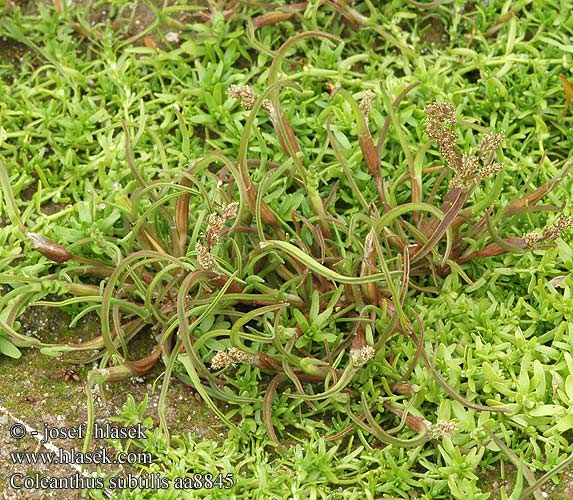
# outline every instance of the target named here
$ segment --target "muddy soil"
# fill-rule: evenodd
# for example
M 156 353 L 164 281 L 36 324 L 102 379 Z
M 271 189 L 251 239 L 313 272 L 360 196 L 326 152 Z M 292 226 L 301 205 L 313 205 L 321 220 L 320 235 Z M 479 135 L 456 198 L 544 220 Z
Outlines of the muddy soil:
M 44 436 L 45 425 L 50 428 L 77 427 L 87 420 L 85 385 L 87 375 L 92 366 L 68 365 L 58 359 L 45 356 L 35 349 L 24 349 L 22 358 L 15 360 L 2 356 L 0 362 L 0 499 L 55 500 L 71 500 L 79 497 L 79 491 L 16 490 L 10 487 L 10 477 L 16 474 L 33 477 L 36 472 L 46 477 L 68 477 L 81 472 L 79 464 L 20 465 L 14 463 L 11 452 L 56 452 L 60 448 L 68 453 L 72 448 L 81 452 L 83 445 L 83 439 L 50 439 L 45 443 L 39 442 Z M 167 417 L 169 427 L 172 434 L 194 433 L 198 439 L 222 439 L 225 430 L 221 423 L 204 404 L 198 401 L 188 387 L 176 380 L 172 380 L 169 391 Z M 72 330 L 68 326 L 71 317 L 57 309 L 42 307 L 35 307 L 21 319 L 20 331 L 36 336 L 46 342 L 65 342 L 86 340 L 98 332 L 97 318 L 87 318 Z M 157 413 L 160 383 L 153 385 L 163 369 L 159 366 L 145 378 L 136 378 L 108 386 L 106 390 L 106 402 L 96 396 L 96 417 L 99 424 L 119 425 L 108 420 L 116 414 L 116 407 L 122 407 L 130 393 L 138 403 L 148 394 L 149 399 L 147 413 L 157 426 L 159 421 Z M 107 441 L 95 440 L 90 450 L 96 451 L 102 446 L 106 448 L 110 457 L 116 453 Z M 122 467 L 105 465 L 98 468 L 106 472 L 116 471 L 123 475 L 135 471 Z M 11 434 L 11 429 L 22 429 L 26 430 L 24 439 L 15 439 Z M 145 340 L 135 348 L 146 349 Z M 94 471 L 96 467 L 86 466 L 86 472 Z M 37 430 L 38 436 L 30 435 Z

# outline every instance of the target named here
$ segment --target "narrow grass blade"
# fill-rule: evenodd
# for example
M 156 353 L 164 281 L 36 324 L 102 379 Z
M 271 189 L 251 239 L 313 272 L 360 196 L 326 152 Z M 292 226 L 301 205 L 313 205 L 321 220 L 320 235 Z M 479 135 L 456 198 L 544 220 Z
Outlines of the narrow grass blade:
M 419 250 L 414 253 L 411 261 L 414 263 L 421 259 L 435 247 L 439 242 L 447 231 L 454 220 L 467 201 L 468 194 L 467 191 L 456 188 L 453 194 L 453 199 L 450 207 L 444 215 L 444 217 L 440 222 L 434 232 L 430 235 L 428 240 Z M 448 257 L 447 252 L 443 260 L 447 260 Z

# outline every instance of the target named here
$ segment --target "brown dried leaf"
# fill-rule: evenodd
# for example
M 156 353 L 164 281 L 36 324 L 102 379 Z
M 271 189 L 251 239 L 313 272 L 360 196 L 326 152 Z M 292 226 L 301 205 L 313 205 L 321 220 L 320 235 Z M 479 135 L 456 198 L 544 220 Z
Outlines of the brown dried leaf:
M 277 126 L 276 129 L 282 149 L 284 150 L 287 155 L 292 156 L 300 151 L 300 148 L 293 130 L 288 120 L 281 109 L 278 113 L 281 121 L 281 126 Z
M 565 75 L 561 74 L 560 77 L 563 87 L 565 94 L 565 101 L 563 111 L 563 115 L 565 115 L 567 111 L 573 98 L 573 83 L 568 80 Z
M 380 179 L 380 160 L 376 151 L 376 148 L 370 133 L 367 127 L 364 127 L 359 134 L 359 144 L 367 167 L 372 176 L 376 179 Z
M 144 229 L 140 231 L 140 235 L 148 244 L 148 245 L 156 251 L 165 254 L 167 253 L 163 247 L 149 232 Z
M 510 10 L 505 14 L 501 15 L 497 21 L 484 33 L 484 38 L 488 38 L 492 36 L 502 27 L 504 23 L 511 19 L 512 18 L 514 14 L 512 10 Z
M 454 203 L 458 198 L 459 188 L 454 188 L 449 190 L 439 208 L 442 213 L 446 213 L 450 209 Z M 429 237 L 436 229 L 440 225 L 440 221 L 436 216 L 431 216 L 430 220 L 426 224 L 421 227 L 421 230 L 425 236 Z
M 560 287 L 563 285 L 561 285 L 564 280 L 567 276 L 563 275 L 561 275 L 555 277 L 549 281 L 549 284 L 553 286 L 554 287 Z
M 429 253 L 436 244 L 438 244 L 448 229 L 452 224 L 467 201 L 468 197 L 468 191 L 461 188 L 455 188 L 450 191 L 446 197 L 449 208 L 444 214 L 444 218 L 439 223 L 424 245 L 418 250 L 412 253 L 412 263 L 417 261 Z
M 401 395 L 414 394 L 419 388 L 416 384 L 401 383 L 397 383 L 390 385 L 390 388 L 394 394 Z
M 174 253 L 177 257 L 185 254 L 185 246 L 187 239 L 187 235 L 189 227 L 189 209 L 190 193 L 186 192 L 177 198 L 175 212 L 175 218 L 176 232 L 174 233 L 177 240 L 174 244 Z M 181 182 L 181 186 L 190 187 L 191 183 L 188 179 L 184 178 Z
M 54 262 L 61 263 L 68 261 L 74 257 L 65 247 L 52 241 L 37 233 L 27 232 L 26 236 L 30 239 L 32 248 L 38 251 L 43 255 Z
M 308 2 L 299 2 L 301 3 L 292 4 L 285 7 L 280 10 L 273 11 L 256 17 L 253 21 L 253 27 L 258 28 L 264 26 L 273 24 L 290 19 L 292 17 L 297 13 L 305 10 Z
M 145 35 L 143 38 L 145 46 L 148 48 L 152 48 L 153 49 L 157 48 L 157 45 L 154 39 L 149 35 Z
M 145 357 L 135 361 L 128 361 L 127 364 L 131 370 L 134 376 L 142 375 L 148 372 L 153 367 L 160 356 L 162 351 L 161 346 L 157 346 L 153 352 L 149 355 Z
M 547 182 L 532 192 L 514 201 L 507 206 L 504 211 L 504 215 L 517 212 L 520 207 L 527 207 L 535 203 L 552 190 L 556 183 L 564 177 L 573 166 L 573 161 L 562 170 L 562 171 Z
M 509 250 L 494 242 L 488 245 L 482 249 L 476 252 L 474 256 L 487 257 L 491 257 L 498 256 L 507 253 L 511 250 Z M 513 247 L 517 250 L 522 250 L 527 248 L 527 243 L 523 238 L 517 237 L 508 237 L 503 240 L 509 247 Z
M 288 20 L 296 14 L 293 12 L 286 12 L 274 11 L 256 17 L 253 21 L 253 27 L 258 28 L 264 26 L 271 25 L 283 21 Z
M 366 237 L 364 245 L 363 263 L 361 269 L 361 276 L 369 276 L 378 272 L 375 260 L 376 257 L 374 240 L 376 237 L 376 233 L 373 228 Z M 370 303 L 376 305 L 379 301 L 379 295 L 377 289 L 376 283 L 372 282 L 364 285 L 364 292 Z
M 407 415 L 405 418 L 405 424 L 411 429 L 418 433 L 425 433 L 431 429 L 431 422 L 421 417 L 413 415 Z M 402 419 L 404 415 L 404 410 L 396 407 L 389 403 L 385 402 L 384 407 Z
M 258 352 L 257 355 L 258 359 L 257 360 L 257 366 L 262 369 L 272 370 L 276 370 L 282 372 L 283 370 L 282 363 L 273 357 L 263 352 Z

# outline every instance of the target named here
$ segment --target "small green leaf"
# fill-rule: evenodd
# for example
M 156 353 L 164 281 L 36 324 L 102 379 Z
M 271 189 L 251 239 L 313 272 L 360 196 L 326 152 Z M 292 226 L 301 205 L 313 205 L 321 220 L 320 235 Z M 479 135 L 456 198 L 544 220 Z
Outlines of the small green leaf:
M 520 414 L 519 414 L 511 416 L 511 420 L 513 421 L 524 428 L 528 426 L 529 424 L 527 420 L 524 415 Z
M 496 372 L 492 365 L 488 362 L 484 362 L 482 366 L 483 372 L 485 376 L 490 383 L 503 383 L 504 381 Z
M 518 380 L 519 391 L 523 394 L 528 394 L 530 387 L 530 380 L 527 368 L 523 362 L 519 375 Z
M 566 394 L 569 399 L 569 400 L 573 405 L 573 374 L 569 374 L 571 375 L 568 375 L 565 381 L 565 390 Z
M 0 353 L 12 358 L 17 359 L 21 357 L 21 353 L 19 349 L 11 342 L 6 338 L 0 335 Z
M 532 385 L 535 389 L 535 391 L 538 400 L 543 400 L 545 396 L 546 388 L 546 379 L 544 370 L 543 366 L 539 360 L 533 360 L 533 368 L 534 374 L 531 381 Z
M 78 213 L 80 221 L 85 223 L 89 223 L 93 220 L 90 214 L 90 210 L 89 205 L 88 203 L 84 201 L 80 201 L 77 205 L 78 209 Z
M 297 323 L 301 328 L 304 334 L 307 330 L 308 330 L 310 325 L 308 321 L 300 310 L 296 309 L 293 309 L 292 312 Z
M 314 290 L 312 296 L 311 300 L 311 304 L 309 314 L 310 321 L 313 322 L 314 318 L 318 315 L 319 311 L 319 308 L 320 296 L 317 290 Z
M 564 408 L 562 406 L 550 404 L 542 404 L 530 410 L 529 414 L 534 417 L 553 416 L 558 415 L 564 412 Z
M 557 420 L 557 428 L 559 432 L 565 432 L 571 429 L 573 429 L 573 414 L 568 413 Z

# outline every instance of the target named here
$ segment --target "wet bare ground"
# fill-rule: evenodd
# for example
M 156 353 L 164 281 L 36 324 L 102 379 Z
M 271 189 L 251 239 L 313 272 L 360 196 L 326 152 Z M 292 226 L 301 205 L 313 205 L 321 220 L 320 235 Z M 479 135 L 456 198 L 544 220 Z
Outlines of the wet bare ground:
M 21 484 L 24 476 L 33 476 L 38 473 L 43 477 L 68 477 L 82 473 L 80 464 L 14 464 L 12 452 L 53 452 L 57 454 L 59 448 L 68 453 L 73 449 L 80 452 L 83 446 L 83 439 L 50 439 L 45 443 L 41 443 L 45 428 L 76 428 L 87 421 L 86 398 L 84 386 L 87 375 L 92 366 L 73 366 L 74 375 L 67 371 L 73 367 L 55 358 L 48 357 L 33 349 L 26 349 L 19 361 L 2 356 L 0 362 L 0 499 L 65 500 L 81 498 L 79 490 L 57 491 L 21 489 L 15 489 L 10 486 L 10 477 L 16 478 L 16 485 Z M 198 439 L 210 438 L 219 440 L 224 430 L 217 418 L 180 382 L 172 380 L 169 392 L 167 418 L 172 434 L 196 433 Z M 145 378 L 129 380 L 107 387 L 105 404 L 100 397 L 96 397 L 96 417 L 99 424 L 120 425 L 108 420 L 117 413 L 115 408 L 124 404 L 128 394 L 132 394 L 137 403 L 148 394 L 149 398 L 147 414 L 153 418 L 154 425 L 158 425 L 157 411 L 160 385 L 152 386 L 162 371 L 160 366 Z M 69 342 L 71 337 L 88 339 L 98 325 L 93 319 L 84 321 L 80 328 L 68 329 L 69 316 L 56 310 L 47 308 L 33 308 L 22 322 L 21 331 L 32 333 L 45 340 Z M 101 446 L 106 448 L 109 457 L 114 458 L 116 451 L 107 443 L 100 440 L 92 444 L 91 451 L 98 451 Z M 111 465 L 97 466 L 103 472 L 115 471 L 124 476 L 133 470 Z M 25 437 L 17 439 L 10 434 L 24 430 Z M 96 466 L 85 466 L 86 472 L 96 471 Z M 30 435 L 35 431 L 39 432 L 37 436 Z

